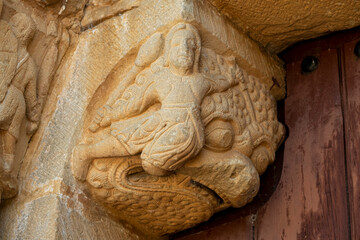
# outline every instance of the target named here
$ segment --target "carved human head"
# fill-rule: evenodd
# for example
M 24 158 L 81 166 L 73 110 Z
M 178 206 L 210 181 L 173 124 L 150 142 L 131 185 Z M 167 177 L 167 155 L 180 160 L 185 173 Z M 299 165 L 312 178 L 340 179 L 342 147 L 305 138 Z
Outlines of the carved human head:
M 11 25 L 14 33 L 20 44 L 21 43 L 27 45 L 29 44 L 31 40 L 34 36 L 36 29 L 36 27 L 34 21 L 29 17 L 25 14 L 21 13 L 16 13 L 10 20 Z
M 165 65 L 170 66 L 176 69 L 180 69 L 192 72 L 198 72 L 198 66 L 201 48 L 201 39 L 199 34 L 196 28 L 189 24 L 183 23 L 179 23 L 172 28 L 168 34 L 166 39 L 165 48 Z

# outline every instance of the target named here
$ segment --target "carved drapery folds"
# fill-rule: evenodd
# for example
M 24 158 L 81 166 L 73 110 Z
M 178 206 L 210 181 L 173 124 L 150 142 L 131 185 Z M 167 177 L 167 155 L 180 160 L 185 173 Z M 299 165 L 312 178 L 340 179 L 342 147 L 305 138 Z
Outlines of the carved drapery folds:
M 0 80 L 0 115 L 1 143 L 0 180 L 0 191 L 3 198 L 9 198 L 16 194 L 17 184 L 17 173 L 14 166 L 16 143 L 19 137 L 21 125 L 25 115 L 29 121 L 27 123 L 27 134 L 30 135 L 36 130 L 39 122 L 40 110 L 37 100 L 37 69 L 34 61 L 27 51 L 27 47 L 35 34 L 36 28 L 32 19 L 24 14 L 18 13 L 11 18 L 9 23 L 1 20 L 2 27 L 1 29 L 3 38 L 1 44 L 1 54 L 2 68 L 0 72 L 2 76 Z
M 56 23 L 51 21 L 48 25 L 48 32 L 45 38 L 47 47 L 45 52 L 41 50 L 37 57 L 37 63 L 33 55 L 28 50 L 29 45 L 33 39 L 35 34 L 38 30 L 33 19 L 26 14 L 17 12 L 15 8 L 15 12 L 8 21 L 0 19 L 0 200 L 10 198 L 16 195 L 18 187 L 17 176 L 20 166 L 22 158 L 26 150 L 27 142 L 38 128 L 41 114 L 55 70 L 66 50 L 67 44 L 63 45 L 60 54 L 59 49 L 60 39 L 66 37 L 66 35 L 61 28 L 57 28 Z M 2 10 L 3 4 L 2 0 L 0 0 L 0 15 Z M 18 142 L 22 142 L 21 146 L 18 146 Z
M 113 216 L 127 221 L 152 236 L 176 232 L 193 226 L 208 219 L 216 212 L 231 206 L 241 207 L 250 202 L 259 190 L 259 177 L 275 159 L 275 152 L 284 137 L 284 127 L 277 120 L 276 103 L 269 91 L 256 77 L 249 75 L 238 65 L 234 56 L 224 56 L 202 45 L 201 33 L 191 24 L 183 22 L 174 25 L 167 31 L 155 33 L 139 48 L 135 62 L 108 97 L 107 103 L 96 112 L 83 135 L 82 142 L 74 148 L 72 160 L 72 172 L 79 181 L 87 181 L 89 189 L 97 201 L 103 204 Z

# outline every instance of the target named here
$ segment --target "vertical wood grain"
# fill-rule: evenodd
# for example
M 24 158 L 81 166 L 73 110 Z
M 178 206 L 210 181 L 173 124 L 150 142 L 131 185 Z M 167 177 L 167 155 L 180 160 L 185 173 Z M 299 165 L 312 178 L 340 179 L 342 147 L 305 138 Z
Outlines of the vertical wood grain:
M 342 50 L 343 56 L 342 58 L 343 62 L 343 79 L 344 89 L 343 93 L 344 99 L 345 129 L 346 129 L 345 133 L 347 165 L 348 188 L 349 194 L 349 201 L 351 229 L 351 235 L 353 240 L 360 240 L 360 158 L 360 59 L 354 53 L 355 45 L 360 39 L 345 44 Z
M 322 52 L 318 55 L 320 62 L 319 67 L 314 73 L 301 74 L 301 60 L 287 65 L 287 88 L 288 94 L 285 104 L 285 122 L 289 129 L 289 136 L 285 143 L 283 171 L 279 185 L 270 200 L 259 211 L 255 228 L 255 239 L 262 240 L 293 239 L 335 239 L 344 240 L 349 239 L 348 224 L 345 168 L 343 122 L 340 93 L 337 51 L 333 49 Z

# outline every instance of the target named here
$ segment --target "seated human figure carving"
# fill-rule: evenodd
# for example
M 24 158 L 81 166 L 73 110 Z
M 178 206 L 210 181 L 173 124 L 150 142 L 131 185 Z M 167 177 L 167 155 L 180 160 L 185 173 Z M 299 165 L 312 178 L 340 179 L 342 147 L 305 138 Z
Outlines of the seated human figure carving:
M 193 226 L 208 219 L 216 212 L 229 207 L 242 207 L 251 201 L 258 192 L 260 184 L 260 176 L 275 159 L 275 152 L 283 138 L 285 128 L 276 120 L 276 103 L 266 86 L 256 77 L 248 74 L 235 62 L 235 57 L 228 52 L 220 54 L 206 45 L 202 46 L 199 31 L 193 26 L 186 23 L 178 23 L 166 33 L 156 32 L 140 47 L 134 63 L 120 80 L 119 69 L 115 69 L 101 88 L 112 85 L 113 78 L 118 78 L 117 87 L 112 92 L 104 105 L 94 115 L 90 110 L 89 117 L 84 123 L 90 131 L 85 131 L 82 136 L 85 143 L 77 145 L 74 149 L 72 160 L 72 172 L 78 180 L 87 181 L 91 194 L 100 203 L 116 218 L 126 221 L 151 235 L 161 235 L 176 232 Z M 92 101 L 97 101 L 99 95 L 95 95 Z M 164 46 L 162 38 L 166 34 Z M 209 43 L 208 39 L 204 39 L 203 43 Z
M 89 166 L 93 159 L 107 157 L 122 157 L 141 153 L 142 165 L 145 171 L 150 174 L 162 176 L 183 166 L 185 162 L 198 154 L 204 145 L 204 128 L 200 112 L 200 107 L 204 98 L 212 93 L 225 91 L 238 83 L 234 69 L 227 75 L 204 74 L 199 72 L 199 63 L 201 48 L 201 39 L 197 30 L 190 24 L 181 23 L 174 26 L 169 32 L 165 41 L 164 55 L 158 59 L 147 68 L 136 75 L 135 82 L 126 88 L 123 94 L 115 91 L 109 99 L 115 99 L 113 103 L 108 104 L 101 108 L 89 129 L 94 132 L 101 127 L 110 127 L 110 133 L 105 139 L 93 144 L 79 144 L 74 151 L 72 165 L 74 176 L 80 180 L 85 180 Z M 160 109 L 149 114 L 144 113 L 152 106 L 161 103 Z

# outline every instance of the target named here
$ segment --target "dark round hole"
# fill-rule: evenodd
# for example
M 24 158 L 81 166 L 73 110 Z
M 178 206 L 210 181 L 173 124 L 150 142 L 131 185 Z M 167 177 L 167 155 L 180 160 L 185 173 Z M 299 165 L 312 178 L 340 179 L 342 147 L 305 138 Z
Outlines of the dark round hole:
M 310 73 L 314 71 L 318 68 L 319 62 L 318 58 L 313 56 L 308 56 L 304 58 L 301 65 L 301 69 L 303 73 Z
M 354 50 L 354 54 L 358 57 L 360 57 L 360 41 L 358 41 L 355 46 Z

